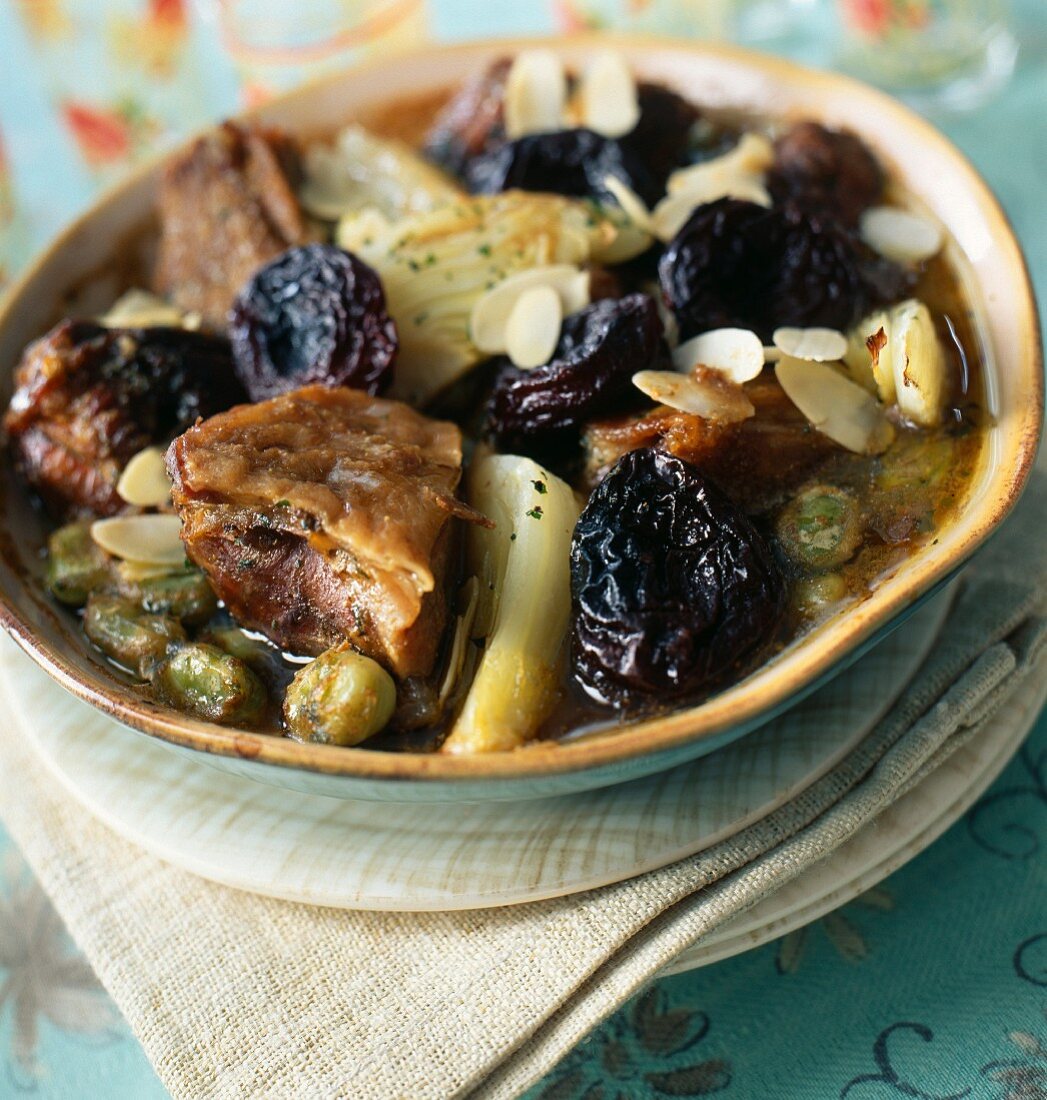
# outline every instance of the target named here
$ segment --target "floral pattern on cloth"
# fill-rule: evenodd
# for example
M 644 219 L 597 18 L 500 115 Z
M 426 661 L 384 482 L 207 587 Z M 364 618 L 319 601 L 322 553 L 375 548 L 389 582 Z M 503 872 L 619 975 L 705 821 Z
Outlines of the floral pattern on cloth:
M 884 1100 L 891 1097 L 1047 1100 L 1047 720 L 1042 719 L 1025 749 L 966 818 L 913 862 L 845 908 L 762 948 L 698 971 L 663 980 L 605 1022 L 527 1096 L 532 1100 L 606 1100 L 719 1095 L 746 1100 Z M 218 0 L 0 0 L 0 71 L 20 76 L 0 85 L 0 287 L 97 189 L 156 148 L 311 71 L 293 57 L 268 70 L 250 50 L 233 57 L 221 31 Z M 0 1096 L 23 1094 L 50 1100 L 82 1100 L 83 1096 L 161 1098 L 166 1095 L 144 1055 L 6 837 L 0 831 Z M 1047 308 L 1047 237 L 1041 227 L 1042 148 L 1025 140 L 1029 104 L 1038 112 L 1047 94 L 1047 62 L 1025 67 L 994 111 L 950 121 L 947 128 L 996 185 L 1018 227 Z M 433 0 L 436 26 L 450 36 L 547 30 L 552 20 L 573 31 L 600 24 L 608 4 L 571 0 L 508 9 L 460 0 Z M 398 47 L 417 40 L 424 5 L 412 3 L 410 20 L 396 29 Z M 630 18 L 648 14 L 656 0 L 614 0 Z M 1020 0 L 1016 7 L 1042 15 L 1042 0 Z M 345 55 L 324 47 L 319 64 L 335 64 Z M 875 14 L 883 4 L 856 0 Z

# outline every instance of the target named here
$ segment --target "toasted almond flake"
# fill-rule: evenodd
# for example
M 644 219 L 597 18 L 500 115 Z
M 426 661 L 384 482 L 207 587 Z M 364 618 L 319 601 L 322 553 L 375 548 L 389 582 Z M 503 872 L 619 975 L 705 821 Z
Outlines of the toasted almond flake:
M 871 208 L 863 213 L 860 223 L 860 233 L 863 240 L 871 247 L 882 255 L 898 262 L 915 264 L 929 259 L 939 252 L 943 243 L 943 232 L 939 226 L 926 218 L 895 207 L 883 206 Z
M 871 394 L 847 378 L 836 368 L 828 364 L 783 357 L 775 367 L 776 376 L 785 393 L 815 428 L 853 453 L 878 454 L 888 447 L 895 434 L 883 408 Z
M 177 515 L 153 513 L 138 515 L 119 516 L 95 521 L 91 526 L 91 536 L 102 549 L 116 557 L 146 564 L 178 566 L 185 562 L 185 549 L 180 537 L 181 521 Z
M 525 289 L 516 300 L 506 325 L 506 352 L 516 367 L 531 369 L 549 362 L 558 343 L 563 316 L 561 298 L 552 286 L 540 285 Z
M 792 358 L 821 362 L 840 360 L 847 353 L 848 343 L 845 334 L 835 329 L 820 327 L 801 328 L 791 327 L 782 327 L 775 330 L 772 337 L 774 345 L 784 354 Z
M 109 328 L 132 327 L 146 328 L 151 327 L 199 327 L 188 323 L 189 318 L 177 308 L 151 292 L 139 289 L 130 289 L 123 294 L 99 320 L 100 324 Z
M 558 264 L 533 267 L 513 274 L 482 295 L 473 306 L 470 318 L 470 339 L 480 351 L 490 354 L 497 354 L 506 352 L 507 323 L 519 296 L 527 289 L 539 286 L 552 287 L 559 296 L 563 315 L 574 313 L 588 305 L 590 300 L 589 273 L 569 264 Z
M 891 311 L 891 361 L 898 407 L 904 416 L 923 427 L 934 426 L 940 422 L 944 405 L 945 385 L 945 358 L 930 312 L 922 302 L 912 299 L 898 305 Z
M 703 366 L 718 371 L 731 381 L 740 384 L 751 380 L 759 375 L 764 365 L 764 352 L 762 343 L 756 333 L 741 328 L 722 328 L 698 335 L 679 345 L 673 352 L 673 362 L 678 370 L 689 372 L 696 366 Z
M 561 129 L 567 97 L 567 80 L 562 62 L 553 51 L 545 49 L 524 50 L 515 57 L 506 79 L 504 102 L 505 129 L 508 137 L 514 139 L 534 133 L 557 131 Z
M 610 174 L 604 177 L 603 183 L 608 192 L 615 198 L 625 214 L 635 225 L 646 233 L 653 234 L 653 227 L 650 213 L 643 201 L 628 185 L 618 177 Z
M 616 51 L 604 51 L 597 56 L 584 72 L 579 83 L 578 96 L 581 118 L 584 126 L 607 137 L 619 137 L 634 129 L 640 116 L 636 82 L 624 57 Z
M 722 155 L 675 171 L 668 177 L 667 190 L 670 195 L 691 191 L 705 192 L 708 188 L 708 181 L 712 179 L 750 177 L 757 182 L 762 182 L 762 175 L 772 165 L 774 158 L 773 144 L 763 134 L 745 133 L 733 149 Z
M 155 447 L 148 447 L 137 453 L 128 461 L 117 483 L 117 493 L 126 503 L 140 507 L 160 507 L 168 502 L 171 489 L 171 480 L 165 468 L 162 449 Z
M 772 199 L 760 179 L 744 173 L 725 173 L 715 172 L 703 177 L 696 177 L 686 190 L 679 190 L 668 195 L 657 204 L 651 214 L 651 222 L 654 233 L 660 240 L 669 241 L 675 236 L 697 207 L 727 197 L 755 203 L 769 208 Z
M 632 382 L 642 392 L 653 400 L 677 410 L 695 415 L 708 420 L 727 423 L 743 420 L 754 415 L 755 409 L 742 388 L 716 371 L 698 367 L 690 376 L 673 371 L 659 371 L 645 370 L 633 375 Z

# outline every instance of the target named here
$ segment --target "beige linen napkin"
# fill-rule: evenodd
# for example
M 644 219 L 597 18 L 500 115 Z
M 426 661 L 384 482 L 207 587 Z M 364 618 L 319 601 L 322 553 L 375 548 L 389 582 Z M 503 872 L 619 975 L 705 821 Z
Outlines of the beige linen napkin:
M 174 1097 L 304 1096 L 381 1098 L 512 1097 L 542 1076 L 591 1029 L 688 946 L 834 850 L 963 741 L 985 728 L 1002 700 L 1028 675 L 1044 676 L 1046 561 L 1042 540 L 1047 478 L 1030 488 L 1017 513 L 972 566 L 934 652 L 881 724 L 847 759 L 796 799 L 726 842 L 667 868 L 586 894 L 498 910 L 435 914 L 341 912 L 264 899 L 208 883 L 141 852 L 94 821 L 51 784 L 25 745 L 0 735 L 0 813 L 68 926 L 126 1017 Z

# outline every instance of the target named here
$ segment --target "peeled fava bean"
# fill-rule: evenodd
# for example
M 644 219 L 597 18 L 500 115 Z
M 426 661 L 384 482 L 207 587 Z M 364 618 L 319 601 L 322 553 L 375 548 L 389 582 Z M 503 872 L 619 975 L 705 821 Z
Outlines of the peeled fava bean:
M 284 719 L 291 734 L 301 740 L 346 746 L 356 745 L 377 733 L 389 722 L 396 704 L 396 689 L 391 675 L 375 661 L 346 646 L 328 650 L 298 672 L 287 689 L 284 701 Z
M 185 632 L 178 621 L 168 616 L 150 613 L 142 609 L 135 601 L 123 596 L 95 593 L 87 599 L 83 620 L 84 629 L 89 639 L 111 659 L 134 673 L 142 680 L 151 679 L 156 667 L 166 656 L 171 644 L 185 642 Z
M 245 663 L 216 646 L 204 643 L 192 643 L 176 647 L 156 669 L 154 680 L 159 697 L 171 706 L 206 720 L 226 725 L 247 726 L 259 720 L 266 706 L 266 690 L 261 680 Z
M 785 585 L 770 549 L 745 515 L 691 464 L 667 453 L 645 447 L 622 457 L 593 492 L 575 528 L 571 551 L 571 580 L 574 627 L 572 661 L 580 682 L 594 698 L 620 707 L 637 697 L 677 697 L 702 688 L 771 638 L 784 609 Z
M 76 607 L 83 606 L 92 592 L 105 584 L 110 578 L 110 564 L 108 558 L 95 543 L 90 534 L 90 522 L 68 524 L 53 532 L 48 541 L 47 585 L 52 594 L 61 602 Z
M 218 601 L 204 574 L 200 570 L 193 568 L 122 584 L 121 592 L 138 603 L 147 612 L 170 615 L 189 626 L 201 625 L 211 618 L 218 609 Z
M 853 556 L 860 542 L 862 532 L 857 502 L 848 491 L 829 485 L 816 485 L 805 489 L 781 511 L 776 526 L 776 535 L 783 550 L 795 563 L 814 569 L 829 569 L 844 564 Z

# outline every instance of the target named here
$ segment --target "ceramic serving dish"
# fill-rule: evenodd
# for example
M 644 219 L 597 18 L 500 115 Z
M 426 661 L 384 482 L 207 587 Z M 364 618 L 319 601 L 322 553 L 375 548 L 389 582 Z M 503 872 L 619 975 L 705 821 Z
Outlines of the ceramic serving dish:
M 159 707 L 99 664 L 73 619 L 50 602 L 39 584 L 43 521 L 14 480 L 7 456 L 0 460 L 0 619 L 8 631 L 59 683 L 129 726 L 220 767 L 277 785 L 344 798 L 439 801 L 529 798 L 593 788 L 667 769 L 710 751 L 771 718 L 864 652 L 959 568 L 1009 513 L 1029 477 L 1042 424 L 1042 356 L 1035 304 L 1020 248 L 992 193 L 960 153 L 930 125 L 891 99 L 854 81 L 744 51 L 715 46 L 627 38 L 614 41 L 640 77 L 669 85 L 699 103 L 781 116 L 811 117 L 859 132 L 903 183 L 951 232 L 952 260 L 962 276 L 985 366 L 986 403 L 993 422 L 967 498 L 933 544 L 920 549 L 864 600 L 815 629 L 747 678 L 695 707 L 565 744 L 537 743 L 516 752 L 469 757 L 381 752 L 296 743 L 290 739 L 225 729 Z M 107 194 L 54 241 L 11 292 L 0 312 L 0 400 L 9 400 L 13 367 L 24 345 L 66 313 L 100 311 L 123 287 L 148 244 L 158 165 L 153 163 Z M 304 135 L 331 130 L 358 116 L 362 121 L 393 99 L 437 93 L 499 57 L 536 43 L 514 40 L 428 50 L 392 64 L 356 68 L 276 100 L 254 113 L 264 121 Z M 568 66 L 579 66 L 609 39 L 576 37 L 556 45 Z

